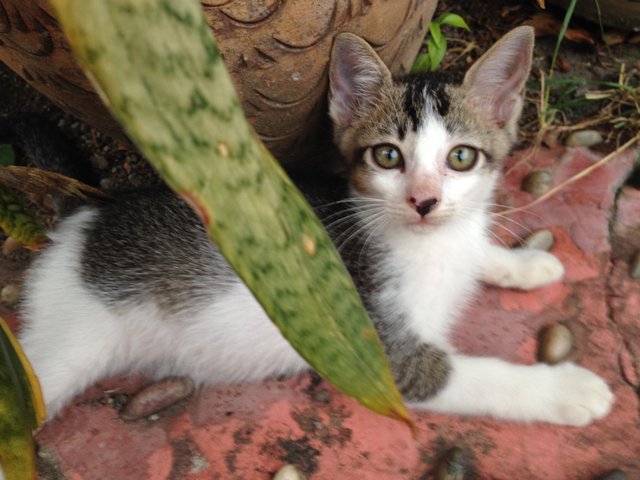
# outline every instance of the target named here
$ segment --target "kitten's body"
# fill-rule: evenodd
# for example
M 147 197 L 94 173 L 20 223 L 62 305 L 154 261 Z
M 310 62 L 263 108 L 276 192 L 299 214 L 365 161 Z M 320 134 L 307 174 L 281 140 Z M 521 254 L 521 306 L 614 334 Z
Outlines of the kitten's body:
M 489 414 L 505 418 L 582 425 L 607 413 L 612 397 L 607 386 L 596 375 L 572 364 L 516 366 L 497 359 L 467 357 L 456 353 L 447 343 L 448 329 L 481 280 L 508 287 L 534 288 L 560 279 L 563 270 L 557 259 L 546 252 L 501 249 L 489 243 L 489 208 L 498 173 L 498 162 L 511 147 L 520 110 L 520 94 L 530 63 L 532 34 L 526 27 L 512 32 L 469 71 L 461 87 L 435 82 L 429 76 L 395 83 L 371 49 L 355 37 L 344 34 L 336 43 L 331 69 L 331 113 L 336 129 L 336 142 L 347 160 L 350 192 L 338 186 L 327 195 L 309 195 L 345 260 L 386 349 L 401 391 L 418 407 L 464 414 Z M 76 394 L 101 377 L 119 372 L 142 371 L 155 377 L 186 375 L 203 384 L 249 381 L 302 370 L 308 366 L 286 342 L 207 238 L 195 215 L 171 194 L 129 196 L 100 208 L 86 208 L 66 219 L 52 236 L 53 243 L 36 261 L 27 278 L 21 341 L 41 381 L 50 416 L 55 414 Z M 468 171 L 449 167 L 465 159 L 471 150 L 459 151 L 459 145 L 470 145 L 478 158 Z M 403 163 L 378 163 L 393 162 L 400 151 Z

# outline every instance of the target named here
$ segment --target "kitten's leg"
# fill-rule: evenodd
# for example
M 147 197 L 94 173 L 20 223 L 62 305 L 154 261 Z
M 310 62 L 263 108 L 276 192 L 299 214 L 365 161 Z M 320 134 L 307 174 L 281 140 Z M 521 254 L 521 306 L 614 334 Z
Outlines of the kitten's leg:
M 68 341 L 59 342 L 59 337 L 53 336 L 49 338 L 32 330 L 28 332 L 20 338 L 20 342 L 39 380 L 47 410 L 47 418 L 53 418 L 75 396 L 100 379 L 114 372 L 113 358 L 117 358 L 117 340 L 112 332 L 96 331 L 88 335 L 86 331 L 69 335 Z
M 473 357 L 454 354 L 449 357 L 450 368 L 448 381 L 434 396 L 412 404 L 416 407 L 442 412 L 469 415 L 489 415 L 501 418 L 525 421 L 542 421 L 564 425 L 583 426 L 609 413 L 614 395 L 602 379 L 588 370 L 570 363 L 565 363 L 553 366 L 545 364 L 527 365 L 517 365 L 495 358 Z
M 486 253 L 483 272 L 481 278 L 484 282 L 501 287 L 528 290 L 547 285 L 561 279 L 564 273 L 564 268 L 558 259 L 550 253 L 538 250 L 526 248 L 507 249 L 499 246 L 489 244 Z
M 108 313 L 98 301 L 87 296 L 80 304 L 76 295 L 68 308 L 36 309 L 32 308 L 25 318 L 25 325 L 18 338 L 40 382 L 47 410 L 47 417 L 52 418 L 75 396 L 100 379 L 119 371 L 125 358 L 121 348 L 128 340 L 115 316 Z M 73 311 L 73 307 L 83 306 L 83 315 Z

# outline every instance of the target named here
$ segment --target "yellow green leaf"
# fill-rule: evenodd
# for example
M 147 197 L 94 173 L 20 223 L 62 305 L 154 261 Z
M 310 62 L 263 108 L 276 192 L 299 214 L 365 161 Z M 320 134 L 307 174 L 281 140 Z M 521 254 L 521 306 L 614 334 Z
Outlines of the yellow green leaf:
M 35 467 L 35 448 L 32 435 L 32 431 L 40 425 L 45 416 L 45 408 L 39 383 L 28 361 L 4 320 L 0 317 L 0 464 L 6 480 L 35 480 L 36 476 Z
M 33 247 L 37 246 L 47 241 L 45 226 L 41 219 L 36 213 L 26 206 L 20 195 L 13 190 L 0 184 L 0 227 L 9 235 L 21 243 Z

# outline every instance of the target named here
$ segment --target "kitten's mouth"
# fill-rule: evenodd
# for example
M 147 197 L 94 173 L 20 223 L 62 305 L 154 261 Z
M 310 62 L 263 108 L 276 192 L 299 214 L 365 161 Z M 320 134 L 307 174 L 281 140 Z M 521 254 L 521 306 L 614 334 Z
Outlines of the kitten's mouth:
M 426 231 L 434 228 L 443 223 L 444 219 L 436 216 L 427 215 L 419 218 L 413 217 L 407 222 L 410 229 L 418 233 Z
M 413 230 L 419 232 L 433 227 L 436 224 L 430 218 L 426 217 L 417 218 L 419 219 L 414 218 L 410 221 L 408 226 Z

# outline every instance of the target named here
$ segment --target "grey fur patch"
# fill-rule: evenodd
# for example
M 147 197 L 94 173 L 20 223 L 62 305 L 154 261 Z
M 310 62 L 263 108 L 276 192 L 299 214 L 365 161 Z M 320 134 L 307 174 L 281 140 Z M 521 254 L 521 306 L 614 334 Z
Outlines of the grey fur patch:
M 141 303 L 153 300 L 162 311 L 171 312 L 185 311 L 209 303 L 239 281 L 226 261 L 217 249 L 209 240 L 199 219 L 183 201 L 170 192 L 158 191 L 124 195 L 112 203 L 106 203 L 99 209 L 96 219 L 87 229 L 87 237 L 81 257 L 81 274 L 88 287 L 109 305 L 116 307 L 120 304 Z
M 421 344 L 411 352 L 404 352 L 403 358 L 395 360 L 390 356 L 392 372 L 399 390 L 408 401 L 423 401 L 433 396 L 444 387 L 448 380 L 451 369 L 449 360 L 445 352 L 431 345 Z

